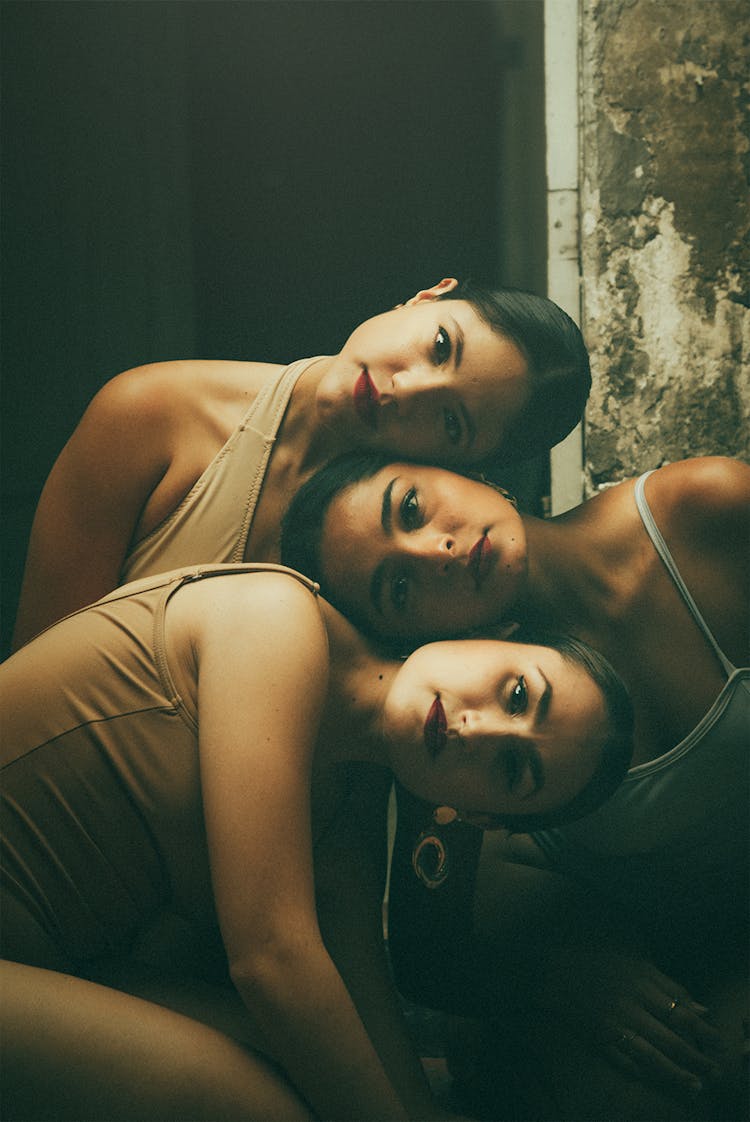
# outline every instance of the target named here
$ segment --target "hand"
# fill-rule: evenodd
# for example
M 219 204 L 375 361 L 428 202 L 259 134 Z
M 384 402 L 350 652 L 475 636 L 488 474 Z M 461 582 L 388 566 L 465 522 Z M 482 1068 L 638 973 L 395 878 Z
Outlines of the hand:
M 708 1010 L 693 999 L 686 989 L 662 973 L 648 961 L 635 955 L 586 947 L 556 948 L 548 957 L 543 982 L 537 991 L 535 1005 L 563 1018 L 576 1033 L 587 1035 L 615 1066 L 636 1078 L 669 1088 L 698 1093 L 706 1082 L 718 1078 L 719 1070 L 710 1053 L 720 1054 L 722 1043 L 720 1035 L 706 1019 Z

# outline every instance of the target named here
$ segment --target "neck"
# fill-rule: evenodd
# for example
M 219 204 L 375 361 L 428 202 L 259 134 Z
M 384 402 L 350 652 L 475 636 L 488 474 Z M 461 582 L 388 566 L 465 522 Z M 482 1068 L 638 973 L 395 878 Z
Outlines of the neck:
M 552 627 L 559 614 L 561 605 L 564 601 L 563 589 L 567 583 L 565 572 L 565 559 L 558 555 L 559 531 L 555 523 L 524 514 L 522 519 L 526 536 L 527 560 L 527 572 L 524 592 L 515 608 L 523 623 L 536 624 L 543 620 Z
M 398 662 L 378 654 L 348 620 L 326 602 L 321 601 L 329 639 L 330 665 L 329 689 L 321 726 L 320 740 L 321 748 L 332 762 L 359 761 L 389 766 L 381 733 L 381 718 L 385 699 L 398 669 Z
M 300 473 L 306 476 L 311 474 L 330 460 L 352 448 L 351 442 L 346 433 L 342 434 L 339 426 L 328 424 L 319 406 L 318 390 L 336 356 L 323 356 L 310 364 L 300 377 L 295 385 L 283 423 L 283 434 L 285 446 L 295 448 Z
M 524 515 L 523 520 L 526 533 L 528 565 L 525 593 L 517 609 L 522 622 L 551 631 L 575 630 L 580 635 L 582 627 L 588 629 L 592 604 L 597 603 L 600 585 L 609 583 L 609 573 L 602 571 L 602 558 L 585 509 L 587 503 L 573 511 L 556 519 L 544 520 Z

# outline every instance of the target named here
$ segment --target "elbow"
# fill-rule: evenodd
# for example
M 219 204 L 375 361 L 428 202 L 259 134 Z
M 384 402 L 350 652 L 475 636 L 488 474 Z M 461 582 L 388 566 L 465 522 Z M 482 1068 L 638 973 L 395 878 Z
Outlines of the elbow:
M 310 949 L 302 946 L 298 940 L 293 941 L 284 936 L 255 940 L 251 946 L 247 946 L 229 955 L 229 971 L 232 982 L 246 1003 L 252 1003 L 254 1008 L 273 1006 L 282 994 L 292 986 L 302 963 L 309 959 Z

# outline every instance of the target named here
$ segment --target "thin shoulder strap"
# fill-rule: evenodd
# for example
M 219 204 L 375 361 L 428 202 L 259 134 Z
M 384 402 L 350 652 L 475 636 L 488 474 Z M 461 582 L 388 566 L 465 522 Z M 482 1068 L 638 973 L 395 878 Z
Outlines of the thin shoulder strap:
M 735 668 L 724 655 L 711 632 L 678 570 L 664 539 L 655 521 L 645 496 L 645 482 L 655 469 L 645 473 L 637 480 L 635 488 L 635 500 L 639 514 L 656 550 L 688 608 L 695 622 L 713 649 L 728 675 L 731 675 Z

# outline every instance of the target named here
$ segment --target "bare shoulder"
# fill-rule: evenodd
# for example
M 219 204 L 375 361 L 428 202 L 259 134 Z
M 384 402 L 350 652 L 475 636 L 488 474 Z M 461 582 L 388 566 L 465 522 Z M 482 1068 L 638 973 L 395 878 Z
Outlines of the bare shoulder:
M 137 409 L 139 419 L 151 420 L 174 416 L 184 407 L 191 408 L 196 399 L 202 402 L 213 397 L 220 401 L 236 397 L 254 396 L 268 378 L 281 367 L 265 363 L 191 359 L 152 363 L 134 367 L 117 375 L 104 384 L 94 397 L 89 409 L 95 409 L 99 418 L 110 416 L 116 419 L 129 416 Z
M 304 662 L 311 668 L 321 662 L 328 663 L 328 641 L 326 628 L 316 595 L 295 576 L 279 571 L 262 570 L 208 577 L 186 586 L 183 593 L 174 599 L 182 602 L 182 614 L 199 652 L 215 648 L 216 644 L 230 643 L 232 651 L 248 653 L 255 651 L 264 659 L 272 660 L 278 656 Z
M 660 515 L 673 525 L 699 532 L 702 527 L 716 527 L 724 523 L 740 523 L 750 518 L 750 466 L 739 460 L 719 456 L 695 458 L 667 465 L 653 473 L 646 483 L 646 495 L 658 521 Z

